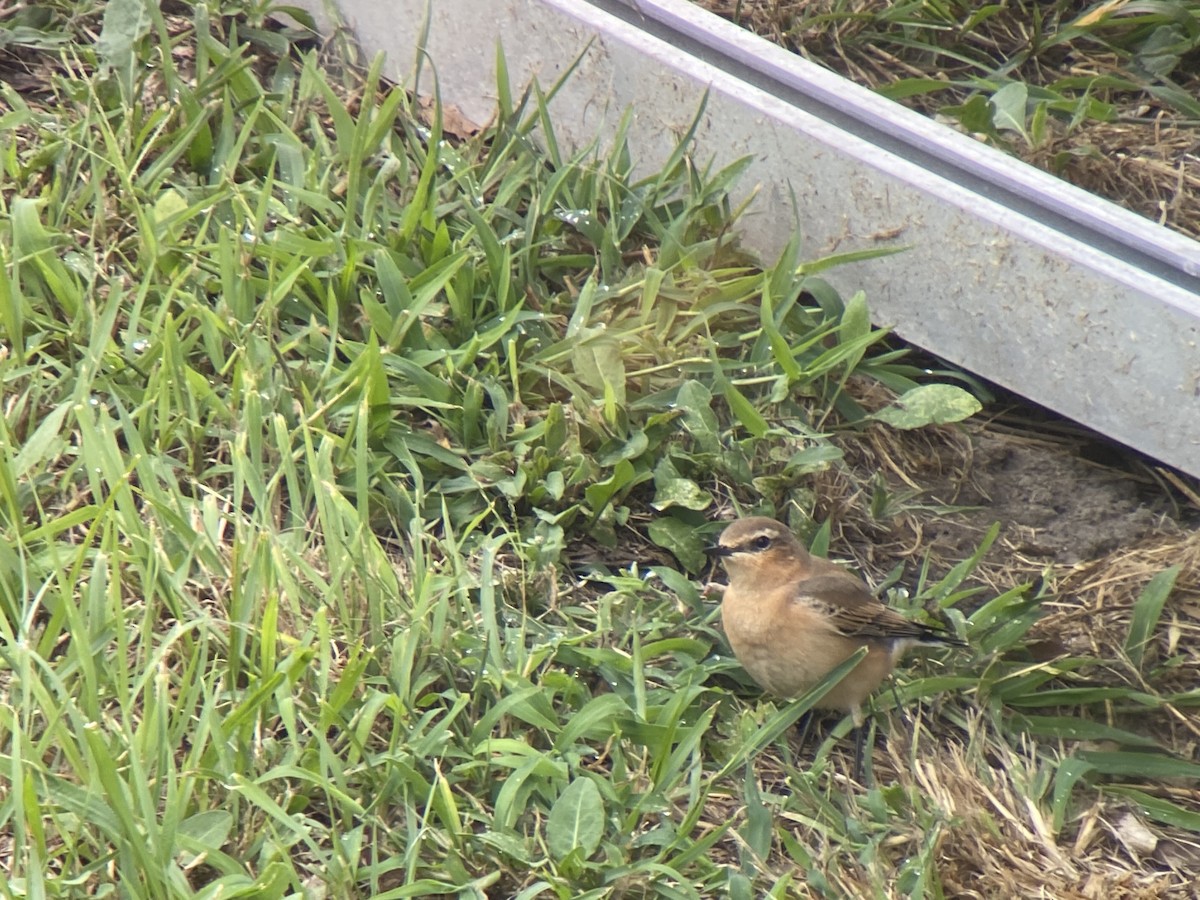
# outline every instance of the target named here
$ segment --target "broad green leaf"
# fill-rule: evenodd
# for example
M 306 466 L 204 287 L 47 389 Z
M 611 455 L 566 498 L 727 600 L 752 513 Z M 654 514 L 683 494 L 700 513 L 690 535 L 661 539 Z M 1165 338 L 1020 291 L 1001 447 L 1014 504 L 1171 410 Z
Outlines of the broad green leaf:
M 864 292 L 858 291 L 846 303 L 841 319 L 840 327 L 837 332 L 839 345 L 848 347 L 849 351 L 844 360 L 847 374 L 852 373 L 861 360 L 869 343 L 867 339 L 871 329 L 869 310 Z
M 745 808 L 746 822 L 738 833 L 758 858 L 765 859 L 769 857 L 774 840 L 774 816 L 771 807 L 763 801 L 762 795 L 758 789 L 757 776 L 752 766 L 747 766 L 742 793 Z M 749 879 L 745 879 L 744 889 L 737 894 L 750 900 L 754 895 Z M 737 895 L 731 890 L 731 898 Z
M 763 331 L 768 339 L 775 362 L 786 377 L 786 382 L 791 383 L 801 380 L 803 371 L 794 356 L 791 348 L 776 324 L 770 287 L 770 283 L 764 285 L 760 303 L 760 320 Z M 781 267 L 777 269 L 777 274 L 787 271 Z
M 1163 24 L 1154 29 L 1146 40 L 1141 43 L 1136 52 L 1136 61 L 1147 71 L 1161 79 L 1168 78 L 1181 61 L 1182 55 L 1195 49 L 1195 36 L 1186 34 L 1183 28 L 1175 24 Z M 1196 10 L 1193 5 L 1189 16 L 1191 29 L 1196 31 L 1195 16 Z M 1178 15 L 1185 15 L 1181 8 Z
M 671 552 L 688 571 L 694 573 L 700 571 L 705 563 L 704 543 L 695 527 L 669 515 L 657 517 L 648 527 L 648 535 L 655 544 Z
M 716 416 L 712 409 L 712 393 L 706 386 L 696 380 L 690 380 L 683 383 L 679 388 L 676 395 L 677 406 L 682 412 L 680 420 L 684 427 L 695 439 L 701 450 L 714 453 L 719 447 L 720 426 Z
M 622 459 L 614 467 L 612 473 L 609 478 L 591 485 L 585 489 L 585 498 L 594 515 L 598 515 L 615 495 L 638 481 L 652 477 L 649 472 L 639 478 L 633 465 L 628 460 Z
M 1028 96 L 1028 87 L 1022 82 L 1012 82 L 1001 88 L 993 94 L 989 101 L 993 111 L 993 125 L 998 129 L 1015 131 L 1025 136 L 1027 132 L 1025 127 Z
M 993 117 L 994 109 L 986 97 L 981 94 L 974 94 L 962 106 L 946 106 L 940 111 L 945 115 L 958 118 L 963 129 L 970 132 L 977 132 L 989 134 L 994 133 Z
M 1079 780 L 1094 771 L 1094 766 L 1084 761 L 1072 757 L 1062 760 L 1055 773 L 1053 795 L 1051 806 L 1051 819 L 1054 833 L 1058 834 L 1067 818 L 1068 810 L 1072 793 Z
M 194 814 L 180 823 L 178 829 L 180 834 L 190 839 L 195 851 L 181 853 L 185 865 L 191 865 L 204 851 L 219 851 L 226 841 L 233 826 L 233 816 L 227 810 L 219 809 Z
M 891 100 L 903 100 L 913 96 L 936 93 L 949 89 L 953 87 L 951 81 L 925 77 L 913 77 L 899 80 L 891 84 L 881 86 L 877 92 Z
M 650 569 L 663 583 L 666 588 L 672 592 L 681 600 L 694 610 L 699 611 L 705 608 L 696 584 L 679 571 L 666 566 L 655 566 Z
M 726 383 L 723 392 L 732 412 L 742 425 L 748 431 L 755 437 L 762 437 L 768 432 L 768 425 L 765 419 L 743 394 L 731 383 Z
M 5 292 L 10 293 L 13 303 L 19 303 L 19 292 L 23 281 L 28 300 L 33 299 L 27 280 L 27 271 L 36 271 L 50 294 L 72 317 L 77 316 L 85 300 L 78 281 L 60 257 L 55 245 L 59 235 L 47 229 L 42 223 L 41 212 L 43 201 L 25 197 L 17 197 L 12 200 L 10 224 L 13 256 L 17 261 L 23 261 L 20 280 L 14 276 L 19 266 L 13 265 L 13 282 Z
M 793 454 L 788 460 L 784 470 L 790 474 L 807 474 L 826 470 L 831 463 L 841 460 L 844 456 L 842 449 L 830 443 L 814 443 Z
M 151 20 L 147 0 L 110 0 L 105 5 L 101 31 L 96 43 L 96 49 L 104 65 L 114 70 L 121 80 L 122 88 L 131 92 L 135 67 L 135 44 L 150 31 Z
M 548 453 L 555 456 L 562 451 L 567 439 L 567 429 L 564 411 L 561 403 L 551 403 L 546 410 L 545 419 L 545 431 L 544 444 Z
M 1009 705 L 1019 707 L 1054 707 L 1083 706 L 1114 701 L 1138 703 L 1151 707 L 1158 703 L 1158 697 L 1125 686 L 1098 687 L 1055 689 L 1035 692 L 1027 695 L 1006 697 L 1005 702 Z
M 593 338 L 577 344 L 572 355 L 576 371 L 581 381 L 587 386 L 603 394 L 609 391 L 618 405 L 624 405 L 626 394 L 626 373 L 620 344 L 617 340 L 609 338 Z
M 556 748 L 564 752 L 575 742 L 583 740 L 602 741 L 613 734 L 615 718 L 629 714 L 629 707 L 625 700 L 613 693 L 605 693 L 595 696 L 570 716 L 555 742 Z
M 560 860 L 578 849 L 584 859 L 590 857 L 598 848 L 604 832 L 605 809 L 602 797 L 594 782 L 586 776 L 577 776 L 563 791 L 553 805 L 546 823 L 546 841 L 551 854 Z
M 197 842 L 208 846 L 214 849 L 219 849 L 227 840 L 233 824 L 232 815 L 226 810 L 220 809 L 206 811 L 192 815 L 179 824 L 179 831 L 187 835 Z
M 178 216 L 188 208 L 187 202 L 179 192 L 173 189 L 166 189 L 158 198 L 153 207 L 153 220 L 160 237 L 164 235 L 174 239 L 178 233 L 182 224 Z
M 42 464 L 62 450 L 66 441 L 60 436 L 65 418 L 72 406 L 72 402 L 64 402 L 45 414 L 35 431 L 26 440 L 17 454 L 12 473 L 14 478 L 19 479 L 23 477 L 33 468 Z
M 632 461 L 643 455 L 649 447 L 649 440 L 644 430 L 639 429 L 634 431 L 624 441 L 615 441 L 607 443 L 597 451 L 595 459 L 600 466 L 613 466 L 622 461 Z

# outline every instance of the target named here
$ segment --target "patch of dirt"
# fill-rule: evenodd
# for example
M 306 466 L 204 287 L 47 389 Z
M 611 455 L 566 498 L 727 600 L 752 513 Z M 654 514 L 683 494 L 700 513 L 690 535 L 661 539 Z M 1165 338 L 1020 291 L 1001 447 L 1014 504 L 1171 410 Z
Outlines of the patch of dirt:
M 964 482 L 929 484 L 931 496 L 949 505 L 971 508 L 955 513 L 929 533 L 931 545 L 948 557 L 964 558 L 977 543 L 976 536 L 996 521 L 1002 523 L 1001 540 L 1006 550 L 1031 563 L 1071 565 L 1097 558 L 1165 528 L 1171 507 L 1165 498 L 1155 496 L 1126 473 L 1086 460 L 1078 447 L 981 428 L 970 435 L 973 452 Z
M 1200 503 L 1190 481 L 1076 424 L 1011 397 L 1011 405 L 988 420 L 906 432 L 879 428 L 841 442 L 847 464 L 817 475 L 813 487 L 818 507 L 812 512 L 817 521 L 831 520 L 835 554 L 852 556 L 854 564 L 876 584 L 900 562 L 915 572 L 927 556 L 934 578 L 973 554 L 995 522 L 1000 534 L 973 577 L 999 592 L 1043 576 L 1058 577 L 1132 547 L 1175 542 L 1200 522 Z M 857 400 L 871 409 L 883 401 L 878 388 L 854 385 Z
M 930 556 L 951 563 L 969 556 L 993 521 L 1002 524 L 998 539 L 980 567 L 980 577 L 998 592 L 1045 575 L 1056 596 L 1047 603 L 1047 613 L 1031 634 L 1046 653 L 1108 661 L 1114 670 L 1108 675 L 1092 672 L 1099 679 L 1122 681 L 1141 676 L 1124 662 L 1134 606 L 1152 579 L 1173 565 L 1179 569 L 1154 641 L 1146 650 L 1157 661 L 1173 661 L 1157 670 L 1154 687 L 1162 693 L 1191 691 L 1200 677 L 1200 509 L 1188 481 L 1072 425 L 1062 426 L 1072 436 L 1054 439 L 996 430 L 986 424 L 965 430 L 971 451 L 965 466 L 953 476 L 929 481 L 930 493 L 947 503 L 969 504 L 969 508 L 944 515 L 915 516 Z M 1155 728 L 1161 741 L 1186 758 L 1196 758 L 1200 720 L 1189 712 L 1178 712 Z M 1122 467 L 1096 461 L 1103 456 Z

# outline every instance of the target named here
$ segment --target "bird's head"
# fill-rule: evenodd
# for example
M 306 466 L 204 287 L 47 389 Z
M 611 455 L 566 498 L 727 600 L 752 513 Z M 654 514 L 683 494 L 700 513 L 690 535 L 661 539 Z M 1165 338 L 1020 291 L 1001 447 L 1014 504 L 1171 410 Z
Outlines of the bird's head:
M 770 577 L 784 579 L 807 567 L 811 558 L 808 551 L 786 526 L 775 520 L 764 517 L 749 517 L 732 522 L 720 535 L 714 554 L 720 557 L 731 579 Z

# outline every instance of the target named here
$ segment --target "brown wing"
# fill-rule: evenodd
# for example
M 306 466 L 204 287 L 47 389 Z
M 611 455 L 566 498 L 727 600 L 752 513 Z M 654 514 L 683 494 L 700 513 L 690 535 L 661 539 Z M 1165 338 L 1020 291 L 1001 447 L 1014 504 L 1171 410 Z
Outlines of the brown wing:
M 956 639 L 909 620 L 885 605 L 869 592 L 865 585 L 849 574 L 819 575 L 797 583 L 792 601 L 810 606 L 827 617 L 833 629 L 844 636 L 880 640 L 909 639 L 917 641 L 936 641 L 957 643 Z

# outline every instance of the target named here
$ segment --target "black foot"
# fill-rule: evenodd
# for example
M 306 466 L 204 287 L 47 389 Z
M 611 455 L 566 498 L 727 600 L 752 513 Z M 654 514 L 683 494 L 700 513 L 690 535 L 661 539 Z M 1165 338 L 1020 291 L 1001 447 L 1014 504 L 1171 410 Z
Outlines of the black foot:
M 814 714 L 812 710 L 808 710 L 795 722 L 798 738 L 797 753 L 802 752 L 807 742 L 811 730 Z
M 854 779 L 859 784 L 863 783 L 864 745 L 864 732 L 866 725 L 857 725 L 854 730 L 855 736 Z

